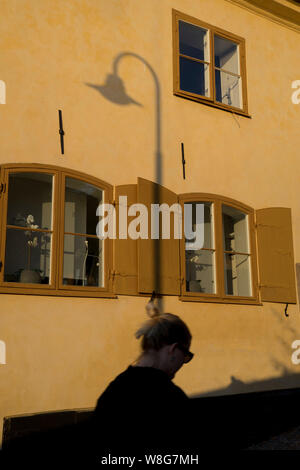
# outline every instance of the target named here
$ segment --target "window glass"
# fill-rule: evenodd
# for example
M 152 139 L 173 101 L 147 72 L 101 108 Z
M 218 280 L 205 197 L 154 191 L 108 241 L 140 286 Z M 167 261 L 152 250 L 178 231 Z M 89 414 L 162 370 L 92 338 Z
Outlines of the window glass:
M 180 88 L 183 90 L 191 93 L 209 97 L 210 93 L 209 66 L 203 62 L 210 62 L 209 37 L 209 32 L 205 29 L 179 20 L 179 53 L 190 58 L 184 57 L 180 55 L 179 61 L 180 69 Z
M 248 219 L 248 215 L 237 209 L 226 205 L 222 205 L 223 237 L 223 241 L 224 251 L 229 253 L 224 253 L 225 294 L 229 295 L 244 296 L 251 296 L 251 278 L 250 255 L 249 238 Z
M 45 173 L 23 172 L 9 174 L 7 222 L 5 255 L 4 276 L 4 282 L 17 282 L 33 284 L 50 284 L 51 251 L 52 231 L 52 185 L 53 176 Z
M 63 284 L 67 285 L 104 287 L 104 278 L 103 274 L 104 260 L 103 240 L 97 238 L 69 235 L 65 235 L 64 239 L 64 255 L 63 278 Z
M 244 253 L 250 253 L 249 248 L 248 225 L 248 216 L 244 213 L 235 208 L 231 207 L 232 206 L 222 205 L 223 231 L 223 235 L 224 251 L 230 251 Z
M 50 264 L 51 242 L 52 237 L 50 233 L 45 233 L 38 231 L 27 231 L 8 228 L 6 234 L 6 244 L 5 257 L 4 282 L 17 282 L 35 284 L 50 284 Z
M 241 89 L 241 78 L 237 76 L 226 73 L 216 69 L 215 72 L 216 101 L 234 107 L 238 108 L 242 108 Z
M 186 240 L 186 248 L 185 252 L 186 256 L 186 290 L 189 292 L 212 293 L 216 293 L 215 274 L 215 261 L 214 244 L 213 221 L 213 204 L 209 202 L 198 202 L 184 203 L 185 213 L 186 213 L 188 205 L 192 210 L 192 231 L 196 234 L 193 239 Z M 196 213 L 196 206 L 202 206 L 204 219 L 197 220 Z M 203 241 L 203 244 L 201 248 L 196 250 L 188 249 L 194 242 L 197 247 L 197 238 Z M 186 227 L 190 232 L 190 227 Z
M 182 90 L 201 95 L 208 97 L 210 93 L 209 91 L 210 87 L 209 80 L 209 66 L 206 64 L 198 62 L 188 59 L 184 57 L 180 57 L 180 87 Z
M 215 65 L 216 67 L 224 69 L 224 71 L 231 72 L 238 75 L 240 74 L 239 55 L 239 46 L 235 43 L 225 38 L 215 35 L 214 36 L 214 49 Z
M 211 294 L 216 292 L 215 279 L 215 256 L 213 251 L 207 250 L 197 250 L 195 251 L 186 251 L 186 288 L 187 292 L 195 292 Z
M 225 271 L 225 295 L 246 296 L 252 296 L 251 287 L 250 262 L 250 255 L 237 255 L 225 253 L 224 259 Z
M 64 239 L 63 283 L 66 285 L 104 287 L 104 258 L 103 241 L 99 240 L 96 234 L 96 228 L 100 217 L 96 215 L 98 206 L 103 200 L 103 191 L 95 186 L 73 178 L 67 177 L 65 191 L 65 232 L 69 232 L 72 234 L 65 234 Z M 76 234 L 86 234 L 91 236 L 76 236 Z
M 65 232 L 96 235 L 96 227 L 100 218 L 96 214 L 97 209 L 103 198 L 103 191 L 95 186 L 77 179 L 66 177 L 65 190 Z
M 239 53 L 239 46 L 235 43 L 225 38 L 215 35 L 214 36 L 214 51 L 215 67 L 217 67 L 215 73 L 216 101 L 231 106 L 238 108 L 242 108 L 241 79 L 239 75 L 240 74 Z
M 196 202 L 192 202 L 184 203 L 185 217 L 188 210 L 192 217 L 190 222 L 185 220 L 186 227 L 185 234 L 189 233 L 192 231 L 195 235 L 195 237 L 187 239 L 187 243 L 196 242 L 196 233 L 201 234 L 201 238 L 203 241 L 203 246 L 200 248 L 214 248 L 213 216 L 213 204 L 209 202 L 202 202 L 198 201 Z M 199 220 L 197 220 L 197 212 L 196 210 L 197 206 L 202 208 L 202 210 L 198 216 Z M 202 220 L 202 213 L 204 218 Z M 200 239 L 200 236 L 197 237 Z
M 208 62 L 210 61 L 209 42 L 209 34 L 208 30 L 202 28 L 186 22 L 179 21 L 179 43 L 180 53 L 200 60 Z
M 22 227 L 27 227 L 30 225 L 37 225 L 36 228 L 52 230 L 52 180 L 53 176 L 45 173 L 25 172 L 23 173 L 10 173 L 9 177 L 8 194 L 7 224 Z

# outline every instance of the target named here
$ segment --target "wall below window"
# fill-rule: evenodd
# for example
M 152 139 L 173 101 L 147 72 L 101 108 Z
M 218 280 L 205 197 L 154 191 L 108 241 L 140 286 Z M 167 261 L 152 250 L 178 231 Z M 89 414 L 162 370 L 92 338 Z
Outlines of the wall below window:
M 1 294 L 1 338 L 6 344 L 6 365 L 0 365 L 1 422 L 4 416 L 53 410 L 94 407 L 99 396 L 111 380 L 137 358 L 139 351 L 138 341 L 134 337 L 134 333 L 146 318 L 145 309 L 148 298 L 141 298 L 121 296 L 117 299 L 59 298 Z M 180 315 L 188 325 L 193 335 L 191 349 L 195 354 L 194 359 L 179 371 L 174 380 L 189 396 L 237 394 L 261 390 L 300 387 L 300 365 L 292 365 L 291 356 L 294 351 L 290 345 L 296 339 L 300 339 L 298 323 L 298 310 L 296 305 L 290 306 L 288 319 L 284 315 L 284 306 L 280 304 L 267 304 L 263 307 L 180 302 L 176 297 L 166 297 L 164 301 L 164 310 Z

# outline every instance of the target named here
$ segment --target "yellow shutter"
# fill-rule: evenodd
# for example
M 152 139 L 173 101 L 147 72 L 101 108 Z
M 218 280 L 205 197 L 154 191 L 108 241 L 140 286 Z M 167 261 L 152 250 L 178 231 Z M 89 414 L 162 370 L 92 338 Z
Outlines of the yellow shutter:
M 161 239 L 161 232 L 158 240 L 151 239 L 151 204 L 160 204 L 165 203 L 171 206 L 178 203 L 178 196 L 166 188 L 160 185 L 138 177 L 138 202 L 144 204 L 148 210 L 148 239 L 138 239 L 138 290 L 142 293 L 150 293 L 154 291 L 157 293 L 169 295 L 180 295 L 180 289 L 179 239 L 174 239 L 174 218 L 172 213 L 170 220 L 170 239 Z
M 256 212 L 258 256 L 260 279 L 261 297 L 262 301 L 289 303 L 296 303 L 295 273 L 294 268 L 293 241 L 292 231 L 291 212 L 290 208 L 268 208 L 255 211 Z
M 130 184 L 128 185 L 123 185 L 115 187 L 116 211 L 116 240 L 114 240 L 114 269 L 112 274 L 113 276 L 113 289 L 116 294 L 133 295 L 138 295 L 137 268 L 137 241 L 129 238 L 125 239 L 119 239 L 119 214 L 120 210 L 119 201 L 119 196 L 127 196 L 127 207 L 137 202 L 137 184 Z M 128 225 L 133 217 L 128 217 Z

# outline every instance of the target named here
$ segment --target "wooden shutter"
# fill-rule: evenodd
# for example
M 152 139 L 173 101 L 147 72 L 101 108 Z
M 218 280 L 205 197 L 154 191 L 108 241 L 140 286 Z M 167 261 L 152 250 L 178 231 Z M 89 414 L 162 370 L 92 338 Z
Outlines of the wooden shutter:
M 289 208 L 267 208 L 256 211 L 258 258 L 260 277 L 261 299 L 264 301 L 288 303 L 296 303 L 296 295 L 292 232 L 291 211 Z
M 119 210 L 120 212 L 119 199 L 120 196 L 127 196 L 127 207 L 137 202 L 137 184 L 130 184 L 128 185 L 123 185 L 115 187 L 116 213 L 116 239 L 114 245 L 114 259 L 113 282 L 113 289 L 115 293 L 127 295 L 138 295 L 138 279 L 137 275 L 138 271 L 137 266 L 137 240 L 133 240 L 128 237 L 125 239 L 119 239 Z M 132 218 L 128 217 L 128 225 Z
M 170 239 L 161 239 L 161 234 L 158 240 L 151 239 L 151 204 L 160 204 L 165 203 L 171 206 L 178 203 L 178 197 L 175 193 L 160 185 L 138 177 L 138 202 L 144 204 L 148 210 L 148 239 L 138 239 L 138 290 L 142 293 L 150 293 L 154 291 L 157 293 L 169 295 L 180 295 L 180 273 L 179 250 L 179 239 L 174 239 L 174 221 L 172 213 L 170 223 Z

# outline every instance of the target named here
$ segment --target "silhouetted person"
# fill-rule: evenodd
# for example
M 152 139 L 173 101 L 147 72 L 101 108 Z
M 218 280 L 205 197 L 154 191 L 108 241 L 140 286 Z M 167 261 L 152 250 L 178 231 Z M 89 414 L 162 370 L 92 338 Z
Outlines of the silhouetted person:
M 151 318 L 143 324 L 135 334 L 136 338 L 141 338 L 141 353 L 137 360 L 111 382 L 98 400 L 94 415 L 94 447 L 98 461 L 109 455 L 136 456 L 154 452 L 164 454 L 173 451 L 185 450 L 190 443 L 189 430 L 189 400 L 185 393 L 171 381 L 176 373 L 183 365 L 191 360 L 193 355 L 189 350 L 192 336 L 186 324 L 177 316 L 170 313 L 159 314 L 152 302 L 148 306 L 148 313 Z
M 183 365 L 191 360 L 193 355 L 189 350 L 192 337 L 187 325 L 177 316 L 170 313 L 159 314 L 151 301 L 147 308 L 150 319 L 143 324 L 135 334 L 136 338 L 141 338 L 141 353 L 137 360 L 111 382 L 98 400 L 97 405 L 91 419 L 77 426 L 67 426 L 60 429 L 34 434 L 11 443 L 4 456 L 9 464 L 30 464 L 32 468 L 40 468 L 45 464 L 62 466 L 81 465 L 86 468 L 98 468 L 104 459 L 120 456 L 142 457 L 146 454 L 162 454 L 191 452 L 190 417 L 190 401 L 184 392 L 171 381 L 176 373 Z

